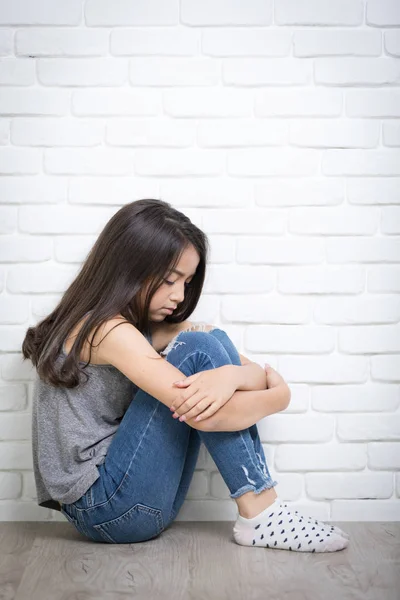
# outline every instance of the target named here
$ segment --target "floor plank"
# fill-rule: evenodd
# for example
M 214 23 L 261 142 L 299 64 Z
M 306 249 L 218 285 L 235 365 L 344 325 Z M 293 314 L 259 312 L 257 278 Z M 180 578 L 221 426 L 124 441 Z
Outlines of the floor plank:
M 117 600 L 131 598 L 139 600 L 201 600 L 266 600 L 357 600 L 400 600 L 400 523 L 371 522 L 350 522 L 336 523 L 352 536 L 348 549 L 331 553 L 305 553 L 239 546 L 234 542 L 232 532 L 233 522 L 192 522 L 176 521 L 157 538 L 143 543 L 117 545 L 96 543 L 83 537 L 70 523 L 52 522 L 0 522 L 0 600 Z

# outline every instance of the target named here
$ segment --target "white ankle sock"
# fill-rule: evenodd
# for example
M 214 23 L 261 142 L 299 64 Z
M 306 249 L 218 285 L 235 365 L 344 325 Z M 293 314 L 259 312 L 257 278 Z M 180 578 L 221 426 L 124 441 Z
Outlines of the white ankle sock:
M 258 515 L 250 519 L 245 518 L 239 515 L 233 529 L 234 540 L 237 544 L 248 546 L 254 546 L 305 552 L 331 552 L 343 549 L 348 546 L 349 540 L 330 531 L 330 527 L 309 523 L 300 515 L 294 514 L 285 507 L 278 496 L 272 505 L 268 507 Z
M 351 539 L 350 538 L 349 534 L 348 534 L 338 527 L 337 527 L 316 519 L 310 516 L 300 517 L 306 521 L 306 522 L 314 525 L 318 525 L 325 528 L 329 530 L 330 533 L 334 533 L 343 537 L 347 539 Z M 297 510 L 293 513 L 298 516 L 300 515 Z M 288 505 L 286 503 L 282 505 L 286 508 L 288 508 Z M 291 508 L 291 512 L 293 512 L 292 510 Z

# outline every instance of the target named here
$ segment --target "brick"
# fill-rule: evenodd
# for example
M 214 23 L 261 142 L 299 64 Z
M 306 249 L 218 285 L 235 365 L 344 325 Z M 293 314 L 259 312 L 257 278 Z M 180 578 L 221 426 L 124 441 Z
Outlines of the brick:
M 0 255 L 5 262 L 41 262 L 47 260 L 51 260 L 53 253 L 53 245 L 52 240 L 48 239 L 19 236 L 11 235 L 13 236 L 3 236 L 0 240 Z
M 155 91 L 125 91 L 117 90 L 113 91 L 103 90 L 81 90 L 73 93 L 72 100 L 72 108 L 73 114 L 80 116 L 150 116 L 157 115 L 161 110 L 161 99 Z
M 368 291 L 374 293 L 396 293 L 400 292 L 400 267 L 381 264 L 379 267 L 371 268 L 369 269 L 368 278 Z
M 368 444 L 368 468 L 376 470 L 390 470 L 400 469 L 400 443 L 385 442 L 381 443 L 377 442 Z
M 334 422 L 333 417 L 327 416 L 296 415 L 282 414 L 272 414 L 266 418 L 262 419 L 258 425 L 260 437 L 264 440 L 268 440 L 268 443 L 297 442 L 327 442 L 332 439 L 334 431 Z
M 220 79 L 220 66 L 219 62 L 205 58 L 194 58 L 188 59 L 176 57 L 168 58 L 145 57 L 143 58 L 132 58 L 130 61 L 130 82 L 132 85 L 149 86 L 209 86 L 216 85 Z
M 242 237 L 237 240 L 237 259 L 238 263 L 265 264 L 265 256 L 269 257 L 268 264 L 280 264 L 295 263 L 302 264 L 302 271 L 305 270 L 304 277 L 307 277 L 306 263 L 317 263 L 323 260 L 324 252 L 324 246 L 322 240 L 304 240 L 286 239 L 270 240 L 263 238 Z M 285 266 L 285 270 L 279 274 L 284 282 L 286 270 L 291 268 Z
M 378 31 L 366 31 L 353 29 L 347 30 L 311 30 L 295 31 L 293 38 L 293 46 L 294 56 L 301 57 L 328 56 L 379 56 L 381 53 L 381 33 Z
M 224 166 L 224 155 L 220 152 L 216 150 L 209 151 L 178 149 L 172 151 L 164 150 L 149 150 L 145 149 L 136 155 L 135 160 L 135 172 L 142 175 L 192 176 L 191 175 L 203 176 L 218 175 L 222 174 Z
M 322 354 L 333 351 L 335 340 L 335 334 L 329 326 L 303 326 L 300 331 L 298 325 L 250 325 L 245 329 L 244 345 L 253 352 L 300 353 L 298 352 L 320 353 Z
M 364 383 L 358 387 L 353 385 L 346 385 L 334 386 L 330 385 L 322 386 L 314 386 L 312 392 L 312 407 L 314 411 L 331 413 L 376 412 L 376 413 L 394 411 L 400 406 L 400 399 L 396 385 L 388 384 L 381 382 L 370 382 L 367 384 Z M 330 306 L 334 306 L 334 302 L 330 302 Z
M 397 0 L 367 0 L 366 18 L 366 22 L 368 25 L 381 26 L 387 26 L 400 25 L 400 7 Z
M 9 144 L 10 134 L 10 121 L 9 121 L 5 119 L 0 119 L 0 145 L 7 145 Z
M 197 207 L 244 207 L 252 204 L 252 192 L 249 188 L 247 182 L 243 182 L 228 180 L 219 180 L 203 178 L 196 181 L 196 186 L 192 186 L 188 185 L 188 180 L 183 179 L 172 180 L 167 178 L 164 180 L 160 180 L 160 197 L 171 203 L 177 207 Z
M 8 441 L 15 440 L 25 440 L 31 438 L 31 413 L 11 413 L 9 414 L 5 413 L 1 415 L 0 424 L 0 440 L 4 440 Z
M 158 0 L 139 0 L 133 3 L 129 0 L 119 0 L 118 3 L 112 5 L 106 0 L 87 0 L 85 7 L 85 16 L 86 24 L 90 26 L 116 26 L 139 25 L 177 25 L 179 22 L 179 0 L 164 0 L 161 2 Z
M 153 179 L 140 178 L 136 177 L 100 177 L 87 177 L 71 178 L 69 186 L 69 202 L 73 204 L 93 204 L 122 205 L 137 199 L 145 197 L 157 197 L 159 188 L 158 182 Z
M 201 471 L 196 469 L 195 471 L 188 490 L 187 495 L 188 498 L 199 498 L 208 496 L 208 471 Z
M 203 226 L 208 233 L 239 234 L 245 233 L 248 234 L 284 233 L 285 227 L 285 223 L 284 216 L 277 211 L 268 215 L 268 219 L 265 218 L 265 211 L 261 210 L 247 208 L 244 210 L 231 210 L 226 208 L 221 210 L 216 209 L 205 212 L 203 218 Z
M 377 85 L 400 84 L 400 62 L 390 58 L 317 58 L 315 61 L 315 79 L 316 83 L 331 85 Z
M 269 252 L 274 251 L 277 255 L 276 261 L 289 262 L 286 257 L 290 256 L 290 262 L 295 261 L 298 255 L 299 264 L 303 263 L 301 270 L 296 267 L 286 267 L 279 275 L 279 281 L 278 290 L 284 293 L 307 294 L 311 293 L 324 294 L 358 294 L 364 290 L 365 284 L 365 270 L 357 266 L 351 266 L 347 269 L 340 269 L 335 266 L 308 266 L 304 263 L 321 263 L 324 256 L 324 245 L 316 244 L 294 244 L 286 251 L 285 244 L 283 239 L 282 244 L 269 245 L 265 247 Z M 253 244 L 253 250 L 257 251 L 257 245 Z M 261 244 L 258 244 L 258 249 L 262 250 Z M 315 257 L 313 258 L 313 248 Z
M 365 444 L 339 444 L 335 443 L 319 445 L 317 453 L 314 444 L 310 445 L 304 444 L 292 444 L 281 444 L 276 448 L 274 466 L 279 471 L 348 471 L 363 470 L 367 465 L 367 449 Z
M 58 206 L 47 206 L 44 212 L 42 207 L 30 206 L 25 206 L 21 207 L 19 215 L 19 222 L 20 230 L 27 233 L 54 234 L 63 234 L 67 233 L 80 234 L 92 234 L 99 233 L 102 228 L 115 212 L 115 208 L 103 208 L 83 207 L 64 205 Z
M 17 207 L 0 206 L 0 233 L 5 234 L 13 233 L 17 227 Z
M 13 45 L 14 39 L 14 30 L 3 28 L 5 29 L 0 29 L 0 56 L 8 56 L 14 53 Z
M 66 201 L 67 195 L 67 179 L 61 177 L 53 178 L 39 175 L 39 176 L 30 177 L 26 176 L 22 177 L 13 176 L 7 177 L 5 176 L 0 178 L 0 195 L 3 204 L 18 204 L 22 203 L 29 204 L 37 204 L 57 203 Z
M 245 90 L 229 90 L 225 88 L 213 89 L 200 88 L 197 90 L 184 89 L 180 90 L 169 90 L 164 93 L 164 109 L 166 114 L 175 117 L 239 117 L 250 116 L 252 113 L 253 97 Z
M 222 73 L 224 84 L 231 85 L 253 86 L 260 85 L 270 86 L 277 85 L 303 85 L 310 84 L 312 80 L 312 63 L 301 61 L 294 58 L 280 58 L 274 59 L 254 58 L 250 59 L 246 58 L 233 58 L 224 60 Z
M 304 147 L 336 148 L 373 148 L 378 145 L 380 134 L 380 124 L 377 122 L 370 122 L 366 120 L 341 120 L 337 119 L 333 120 L 309 119 L 310 120 L 291 121 L 289 139 L 291 144 Z
M 76 276 L 76 267 L 66 267 L 66 266 L 43 264 L 45 265 L 16 265 L 9 268 L 7 283 L 7 290 L 13 294 L 17 294 L 56 293 L 63 292 L 70 283 Z M 21 372 L 21 376 L 16 379 L 26 379 L 26 375 Z
M 21 474 L 17 473 L 5 472 L 0 472 L 0 500 L 17 499 L 21 494 L 22 487 L 22 483 Z
M 390 55 L 400 57 L 400 30 L 398 29 L 396 30 L 390 30 L 384 32 L 384 47 L 386 52 Z
M 206 55 L 220 57 L 270 56 L 273 57 L 282 57 L 290 55 L 291 43 L 291 33 L 288 31 L 269 31 L 262 28 L 253 28 L 247 27 L 234 29 L 222 28 L 220 29 L 216 28 L 204 30 L 202 34 L 202 52 Z
M 335 384 L 339 383 L 344 384 L 364 384 L 368 377 L 369 369 L 368 357 L 362 356 L 331 356 L 301 356 L 301 354 L 297 354 L 292 356 L 281 356 L 279 362 L 280 367 L 278 371 L 286 375 L 287 381 L 295 383 L 320 384 Z
M 0 305 L 1 323 L 6 325 L 17 324 L 23 324 L 29 319 L 29 299 L 26 297 L 20 296 L 22 297 L 7 295 L 2 295 L 0 298 Z
M 62 297 L 62 293 L 58 294 L 48 294 L 33 296 L 31 303 L 31 308 L 32 316 L 35 322 L 41 320 L 49 315 L 55 309 Z
M 104 127 L 103 123 L 92 120 L 87 121 L 74 119 L 66 119 L 42 118 L 38 117 L 34 119 L 22 118 L 14 119 L 11 126 L 11 140 L 14 145 L 27 146 L 96 146 L 102 143 L 104 136 Z
M 127 151 L 104 148 L 99 148 L 87 150 L 83 149 L 77 149 L 58 148 L 56 149 L 46 149 L 44 159 L 45 168 L 47 173 L 66 175 L 70 174 L 83 175 L 125 175 L 133 173 L 133 156 Z
M 36 370 L 30 360 L 23 360 L 22 354 L 11 354 L 2 356 L 1 369 L 1 376 L 4 381 L 22 381 L 24 382 L 36 380 Z M 8 464 L 7 467 L 1 467 L 3 454 L 0 452 L 0 468 L 14 468 Z M 2 452 L 5 445 L 3 445 Z
M 39 81 L 44 85 L 55 86 L 119 86 L 127 82 L 128 74 L 128 64 L 125 59 L 95 58 L 82 58 L 78 61 L 74 59 L 52 58 L 47 59 L 39 59 L 37 68 Z
M 346 207 L 310 207 L 294 208 L 290 211 L 288 225 L 290 232 L 296 234 L 327 235 L 331 236 L 336 235 L 374 235 L 377 231 L 380 218 L 380 213 L 378 208 L 361 208 L 344 206 Z
M 357 354 L 361 352 L 377 354 L 378 353 L 385 353 L 400 352 L 400 326 L 393 324 L 378 324 L 380 325 L 356 326 L 347 326 L 338 330 L 338 345 L 341 351 L 347 354 Z
M 387 176 L 400 175 L 400 151 L 395 150 L 387 151 L 365 150 L 326 150 L 322 158 L 322 172 L 326 175 L 345 175 L 366 176 L 383 175 Z
M 287 144 L 288 140 L 288 132 L 289 128 L 288 124 L 281 119 L 273 120 L 247 119 L 234 120 L 228 119 L 219 120 L 213 119 L 206 121 L 201 121 L 198 125 L 198 143 L 200 147 L 231 147 L 254 146 L 274 146 Z
M 345 25 L 361 25 L 363 20 L 363 4 L 362 0 L 335 0 L 335 3 L 328 0 L 277 0 L 275 4 L 275 23 L 279 25 L 328 25 L 332 26 Z
M 3 89 L 0 98 L 0 114 L 21 115 L 55 115 L 62 116 L 69 113 L 70 99 L 70 92 L 59 90 L 35 90 L 29 89 L 25 90 L 11 89 Z
M 17 411 L 24 410 L 26 407 L 27 396 L 26 391 L 26 385 L 22 383 L 20 384 L 0 385 L 0 411 Z
M 255 115 L 258 117 L 270 117 L 274 116 L 291 117 L 301 117 L 305 116 L 312 117 L 327 117 L 340 116 L 343 103 L 342 96 L 342 92 L 338 90 L 324 90 L 310 89 L 282 90 L 272 89 L 267 92 L 263 91 L 255 92 Z
M 185 28 L 175 28 L 167 29 L 142 27 L 133 29 L 115 29 L 111 31 L 110 44 L 110 48 L 111 54 L 119 56 L 192 56 L 200 53 L 200 36 L 199 32 Z
M 69 235 L 67 236 L 57 236 L 55 243 L 55 250 L 54 252 L 55 260 L 60 263 L 75 263 L 82 264 L 96 241 L 96 236 L 73 236 Z
M 181 22 L 187 25 L 197 26 L 218 25 L 268 25 L 272 24 L 272 0 L 254 0 L 246 4 L 237 0 L 228 4 L 223 0 L 204 0 L 200 3 L 195 0 L 182 0 L 181 5 Z
M 400 234 L 400 206 L 396 207 L 394 206 L 392 207 L 388 206 L 382 208 L 381 229 L 382 234 L 387 235 L 391 235 Z
M 386 90 L 382 89 L 378 90 L 347 91 L 345 100 L 346 114 L 352 117 L 400 117 L 400 92 L 393 90 Z
M 347 325 L 368 323 L 368 322 L 388 324 L 397 322 L 400 315 L 400 308 L 396 302 L 396 297 L 389 297 L 371 296 L 366 297 L 361 304 L 358 297 L 340 298 L 320 298 L 315 304 L 315 309 L 314 313 L 318 322 L 334 325 L 342 325 L 344 322 Z
M 0 148 L 0 173 L 7 174 L 34 174 L 39 172 L 41 168 L 42 160 L 40 152 L 38 150 L 26 149 L 21 149 L 6 147 L 8 148 Z
M 227 170 L 230 175 L 239 176 L 281 176 L 285 175 L 290 176 L 302 176 L 313 175 L 317 173 L 319 161 L 319 156 L 317 151 L 309 149 L 300 151 L 295 149 L 283 148 L 266 148 L 261 150 L 245 149 L 231 150 L 228 155 L 228 163 Z
M 115 146 L 122 146 L 189 147 L 195 145 L 196 131 L 196 124 L 190 122 L 175 120 L 153 119 L 143 119 L 131 120 L 118 119 L 110 121 L 107 125 L 107 132 L 106 139 L 109 144 Z
M 13 25 L 79 25 L 81 18 L 82 4 L 82 0 L 70 0 L 66 3 L 55 2 L 52 0 L 40 0 L 40 2 L 33 3 L 29 0 L 14 0 L 10 2 L 7 0 L 0 0 L 0 24 Z
M 398 376 L 400 364 L 400 356 L 394 355 L 371 356 L 371 378 L 376 380 L 398 382 Z
M 238 265 L 234 266 L 228 265 L 210 265 L 208 274 L 207 287 L 207 293 L 219 294 L 220 293 L 242 293 L 250 294 L 267 292 L 271 290 L 272 280 L 272 275 L 269 268 L 263 266 L 244 266 Z
M 396 521 L 400 520 L 399 500 L 374 500 L 372 503 L 371 500 L 333 500 L 331 503 L 331 518 L 333 522 L 342 521 L 356 521 L 361 522 L 374 521 L 381 521 L 386 522 L 386 528 L 388 522 Z M 394 532 L 392 535 L 395 536 Z
M 299 201 L 309 205 L 317 205 L 327 206 L 344 203 L 345 195 L 344 181 L 340 177 L 336 180 L 324 178 L 318 178 L 316 177 L 311 180 L 291 178 L 290 180 L 286 178 L 281 179 L 277 178 L 269 181 L 255 184 L 254 192 L 256 205 L 263 206 L 279 207 L 288 206 L 299 206 Z
M 400 121 L 396 122 L 387 122 L 383 123 L 383 145 L 391 147 L 400 147 Z
M 4 85 L 27 86 L 32 85 L 35 81 L 35 65 L 33 61 L 11 58 L 2 58 L 0 61 L 0 85 Z
M 400 179 L 395 177 L 387 178 L 374 177 L 373 179 L 369 178 L 349 178 L 346 185 L 347 189 L 347 197 L 349 202 L 353 204 L 396 204 L 400 204 Z
M 308 306 L 307 300 L 299 298 L 293 299 L 289 297 L 281 296 L 270 294 L 267 299 L 262 295 L 244 295 L 224 295 L 221 299 L 221 315 L 225 321 L 232 322 L 240 322 L 247 323 L 262 322 L 265 317 L 266 311 L 270 316 L 270 321 L 276 323 L 280 322 L 280 319 L 284 319 L 284 316 L 290 312 L 293 321 L 301 320 Z M 271 292 L 273 288 L 273 281 L 270 277 Z
M 321 474 L 313 473 L 305 475 L 305 482 L 307 494 L 313 498 L 334 500 L 339 499 L 363 499 L 390 498 L 393 492 L 393 476 L 389 473 L 367 473 L 341 473 Z
M 361 239 L 354 238 L 344 239 L 342 235 L 339 239 L 326 239 L 326 260 L 337 265 L 356 262 L 363 263 L 398 262 L 398 258 L 400 254 L 400 240 L 381 237 Z
M 22 441 L 20 442 L 1 442 L 0 465 L 0 469 L 19 469 L 24 470 L 33 468 L 31 443 L 28 441 Z
M 16 54 L 22 56 L 57 56 L 61 57 L 78 56 L 103 56 L 108 54 L 109 38 L 109 32 L 100 30 L 91 30 L 87 28 L 75 29 L 65 29 L 53 27 L 39 29 L 33 28 L 21 29 L 16 32 L 15 40 Z
M 339 439 L 345 441 L 367 441 L 371 440 L 378 441 L 394 441 L 400 440 L 400 415 L 383 415 L 371 414 L 369 415 L 349 415 L 337 417 L 337 434 Z

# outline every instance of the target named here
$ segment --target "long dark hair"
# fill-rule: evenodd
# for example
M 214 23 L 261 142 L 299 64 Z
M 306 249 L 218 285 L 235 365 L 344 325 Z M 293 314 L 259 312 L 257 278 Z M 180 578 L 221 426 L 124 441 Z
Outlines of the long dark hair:
M 178 323 L 187 319 L 197 306 L 203 287 L 209 248 L 207 236 L 182 213 L 166 202 L 158 199 L 141 199 L 125 205 L 115 213 L 105 226 L 86 258 L 77 276 L 65 292 L 57 307 L 44 319 L 35 326 L 28 329 L 22 345 L 23 360 L 30 358 L 40 378 L 51 385 L 72 388 L 80 384 L 80 376 L 90 361 L 92 342 L 102 323 L 120 314 L 143 334 L 150 332 L 150 323 L 148 318 L 149 306 L 153 295 L 161 285 L 167 273 L 177 265 L 182 253 L 188 245 L 192 244 L 201 258 L 196 272 L 186 289 L 185 298 L 172 315 L 166 316 L 165 322 Z M 81 328 L 68 355 L 59 370 L 57 359 L 60 355 L 64 341 L 75 325 L 88 313 L 87 318 Z M 96 327 L 90 342 L 90 357 L 84 368 L 80 366 L 80 354 L 85 338 Z M 144 286 L 148 286 L 144 304 L 142 298 Z

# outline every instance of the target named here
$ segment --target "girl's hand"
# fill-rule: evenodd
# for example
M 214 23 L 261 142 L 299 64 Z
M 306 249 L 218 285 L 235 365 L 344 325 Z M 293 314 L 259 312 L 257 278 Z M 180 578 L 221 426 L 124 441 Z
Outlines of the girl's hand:
M 267 364 L 266 363 L 264 368 L 266 372 L 267 376 L 267 389 L 278 386 L 278 385 L 286 383 L 280 374 L 269 365 Z
M 180 416 L 180 421 L 184 421 L 196 417 L 196 421 L 207 419 L 213 415 L 230 399 L 237 389 L 234 373 L 230 367 L 233 365 L 225 365 L 221 367 L 205 371 L 201 371 L 190 376 L 181 381 L 173 383 L 182 389 L 180 397 L 175 400 L 171 409 L 176 411 L 175 415 Z

